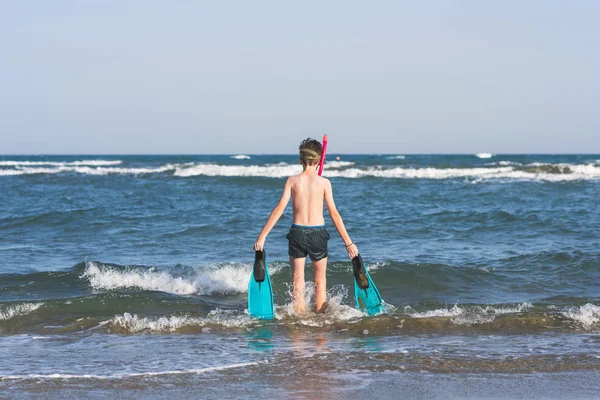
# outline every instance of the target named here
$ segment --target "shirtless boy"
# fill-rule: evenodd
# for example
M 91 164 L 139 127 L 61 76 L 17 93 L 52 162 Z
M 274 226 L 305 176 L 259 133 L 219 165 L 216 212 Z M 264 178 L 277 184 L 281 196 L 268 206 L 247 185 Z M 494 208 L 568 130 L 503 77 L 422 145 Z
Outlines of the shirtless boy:
M 303 315 L 306 311 L 304 296 L 305 281 L 304 274 L 305 259 L 307 255 L 311 258 L 316 288 L 315 302 L 316 312 L 324 312 L 326 305 L 326 287 L 327 243 L 330 236 L 325 227 L 323 213 L 323 203 L 325 202 L 333 223 L 345 244 L 349 257 L 353 258 L 358 255 L 358 250 L 351 240 L 346 230 L 342 219 L 334 202 L 330 180 L 317 175 L 317 169 L 321 158 L 322 146 L 319 141 L 308 138 L 299 145 L 300 155 L 299 160 L 303 167 L 303 172 L 289 178 L 286 182 L 281 199 L 270 215 L 254 246 L 255 250 L 262 250 L 267 236 L 283 213 L 291 197 L 293 208 L 293 223 L 286 237 L 289 241 L 289 253 L 293 279 L 293 301 L 296 312 Z

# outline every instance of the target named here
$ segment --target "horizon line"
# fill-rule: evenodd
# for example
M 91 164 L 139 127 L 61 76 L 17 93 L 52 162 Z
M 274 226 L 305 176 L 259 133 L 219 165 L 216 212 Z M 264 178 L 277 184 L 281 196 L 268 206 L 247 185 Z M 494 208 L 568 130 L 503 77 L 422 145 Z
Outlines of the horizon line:
M 237 152 L 233 153 L 14 153 L 0 154 L 0 157 L 21 157 L 30 156 L 34 157 L 55 156 L 152 156 L 234 156 L 238 155 L 259 156 L 290 156 L 299 154 L 297 153 L 244 153 Z M 465 153 L 437 153 L 409 152 L 403 153 L 399 152 L 385 153 L 381 152 L 369 153 L 349 153 L 333 152 L 327 154 L 344 155 L 394 155 L 417 156 L 431 155 L 436 156 L 476 156 L 482 154 L 489 154 L 493 157 L 498 156 L 514 156 L 533 155 L 546 156 L 589 155 L 598 156 L 600 153 L 585 153 L 581 152 L 565 153 L 538 153 L 534 152 L 504 153 L 481 152 L 475 153 L 471 152 Z

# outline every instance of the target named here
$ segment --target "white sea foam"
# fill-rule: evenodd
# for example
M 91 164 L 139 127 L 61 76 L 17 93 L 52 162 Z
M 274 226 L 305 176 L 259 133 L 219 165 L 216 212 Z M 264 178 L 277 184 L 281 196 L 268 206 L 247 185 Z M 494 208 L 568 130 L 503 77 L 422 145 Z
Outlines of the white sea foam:
M 30 313 L 36 310 L 41 307 L 45 303 L 22 303 L 24 304 L 11 305 L 0 310 L 0 320 L 7 320 L 17 316 L 25 315 Z
M 45 174 L 72 173 L 76 173 L 88 175 L 99 175 L 122 174 L 134 174 L 132 175 L 144 174 L 161 173 L 175 170 L 176 166 L 171 164 L 166 165 L 154 168 L 128 168 L 106 167 L 74 166 L 59 166 L 55 168 L 44 168 L 40 167 L 34 168 L 4 169 L 0 169 L 0 176 L 23 175 Z
M 54 174 L 74 171 L 74 167 L 69 167 L 61 166 L 63 167 L 51 168 L 40 168 L 42 167 L 34 168 L 30 168 L 8 169 L 0 169 L 0 176 L 26 175 L 39 174 Z
M 335 177 L 355 178 L 366 177 L 393 178 L 418 179 L 442 179 L 472 177 L 495 177 L 513 172 L 513 169 L 509 167 L 501 168 L 448 168 L 444 169 L 434 168 L 404 168 L 400 167 L 384 169 L 379 167 L 372 167 L 365 169 L 352 168 L 341 171 L 330 171 L 326 176 Z
M 594 325 L 600 322 L 600 306 L 595 305 L 590 303 L 584 305 L 579 307 L 573 307 L 563 313 L 566 317 L 574 320 L 581 324 L 585 329 L 592 329 Z
M 395 179 L 434 179 L 438 180 L 462 178 L 476 182 L 491 180 L 506 180 L 549 181 L 553 182 L 583 180 L 600 180 L 600 167 L 591 163 L 585 164 L 551 164 L 537 163 L 529 164 L 525 167 L 557 167 L 559 174 L 554 171 L 549 171 L 545 168 L 522 169 L 501 161 L 497 167 L 458 168 L 404 168 L 400 167 L 388 168 L 377 166 L 362 168 L 352 167 L 351 161 L 331 161 L 334 163 L 325 168 L 323 175 L 330 178 L 359 178 L 370 177 Z M 208 176 L 243 177 L 265 177 L 278 178 L 289 177 L 302 171 L 300 165 L 293 165 L 282 162 L 278 164 L 245 166 L 221 165 L 209 163 L 195 163 L 167 164 L 152 168 L 130 168 L 108 167 L 74 166 L 61 166 L 54 168 L 31 167 L 12 169 L 0 169 L 0 175 L 53 174 L 69 172 L 92 175 L 129 174 L 135 175 L 171 172 L 177 177 Z
M 523 165 L 522 163 L 510 161 L 499 161 L 498 163 L 494 163 L 486 164 L 487 165 L 492 165 L 509 166 L 519 166 Z
M 99 175 L 122 174 L 130 174 L 135 175 L 142 174 L 165 173 L 163 172 L 174 171 L 177 167 L 177 165 L 171 164 L 166 164 L 166 165 L 154 168 L 107 168 L 99 167 L 95 168 L 87 167 L 78 167 L 74 168 L 74 172 L 82 174 L 93 175 Z
M 240 177 L 270 177 L 275 178 L 288 177 L 300 173 L 303 168 L 299 165 L 292 165 L 284 163 L 280 163 L 276 165 L 252 166 L 234 166 L 211 164 L 199 164 L 188 167 L 180 167 L 176 168 L 174 175 L 181 177 L 187 177 L 204 175 L 205 176 L 217 176 Z
M 367 265 L 367 269 L 370 271 L 373 271 L 379 269 L 380 267 L 384 267 L 390 265 L 390 262 L 386 261 L 379 261 L 381 262 L 377 262 L 370 264 Z
M 393 156 L 385 157 L 388 159 L 405 159 L 405 156 L 403 155 L 395 155 L 397 156 Z
M 448 308 L 440 309 L 430 310 L 423 312 L 417 312 L 410 306 L 406 306 L 404 310 L 406 314 L 407 314 L 413 318 L 421 318 L 444 317 L 454 317 L 462 314 L 466 311 L 455 304 L 452 308 Z
M 360 169 L 354 168 L 338 171 L 329 171 L 323 174 L 327 177 L 337 177 L 354 178 L 369 177 L 415 179 L 451 179 L 458 178 L 488 180 L 493 179 L 526 180 L 530 181 L 534 180 L 555 182 L 564 181 L 587 180 L 596 180 L 600 179 L 600 168 L 589 164 L 587 165 L 569 165 L 571 173 L 564 173 L 560 174 L 544 172 L 533 172 L 517 170 L 512 167 L 482 168 L 447 168 L 443 169 L 435 168 L 393 168 L 385 169 L 373 167 L 366 169 Z
M 113 290 L 123 288 L 131 288 L 154 291 L 159 291 L 182 295 L 188 295 L 192 294 L 207 295 L 218 293 L 223 294 L 242 293 L 247 292 L 248 280 L 248 275 L 251 268 L 249 265 L 237 264 L 228 264 L 194 269 L 194 273 L 189 276 L 174 276 L 168 271 L 159 271 L 155 269 L 121 268 L 99 265 L 93 262 L 89 262 L 81 277 L 87 279 L 92 287 L 98 290 Z M 277 268 L 271 267 L 270 274 L 276 272 Z
M 349 161 L 340 161 L 334 160 L 336 161 L 327 161 L 325 164 L 325 168 L 332 168 L 336 169 L 337 168 L 341 168 L 351 166 L 355 164 L 355 162 Z
M 571 167 L 575 164 L 561 163 L 554 163 L 536 162 L 532 162 L 534 163 L 525 164 L 526 167 L 560 167 L 564 168 L 567 167 Z M 590 163 L 586 163 L 588 164 L 578 164 L 581 165 L 590 165 Z
M 230 157 L 230 158 L 234 159 L 243 160 L 251 159 L 251 157 L 247 155 L 239 154 L 241 155 L 234 155 Z
M 0 161 L 0 166 L 15 166 L 19 167 L 24 166 L 104 166 L 117 165 L 122 163 L 122 160 L 83 160 L 79 161 L 65 162 L 43 161 Z
M 25 174 L 21 171 L 19 170 L 9 169 L 11 170 L 5 169 L 0 169 L 0 176 L 12 176 L 19 175 L 23 175 Z
M 324 170 L 323 175 L 329 177 L 358 178 L 365 177 L 420 179 L 442 179 L 468 177 L 511 177 L 515 171 L 511 167 L 499 168 L 472 168 L 456 169 L 450 168 L 446 169 L 430 168 L 394 168 L 384 169 L 380 167 L 371 167 L 366 169 L 352 168 L 341 170 Z M 277 165 L 261 166 L 227 166 L 212 164 L 203 164 L 182 168 L 177 168 L 174 174 L 176 176 L 185 177 L 201 175 L 212 176 L 238 176 L 271 177 L 276 178 L 287 177 L 298 173 L 302 170 L 300 166 L 281 163 Z M 533 173 L 522 173 L 529 177 L 536 177 Z
M 144 332 L 175 332 L 182 328 L 189 327 L 201 327 L 240 328 L 249 326 L 255 324 L 256 320 L 245 314 L 240 314 L 230 310 L 217 310 L 212 311 L 205 317 L 183 316 L 141 317 L 135 314 L 125 313 L 121 316 L 115 316 L 109 323 L 114 326 L 119 326 L 131 333 Z
M 492 158 L 493 156 L 493 154 L 489 153 L 478 153 L 474 155 L 479 158 L 484 159 Z
M 316 314 L 312 312 L 302 315 L 297 314 L 291 302 L 282 306 L 275 306 L 275 318 L 279 320 L 290 318 L 294 321 L 293 324 L 315 327 L 321 327 L 345 321 L 355 320 L 367 315 L 359 310 L 342 303 L 348 295 L 348 288 L 342 285 L 337 285 L 328 290 L 327 294 L 328 300 L 327 307 L 324 313 L 320 314 Z M 308 309 L 314 306 L 314 302 L 315 286 L 313 282 L 307 282 L 306 285 L 304 299 Z
M 225 370 L 229 369 L 242 368 L 267 362 L 265 360 L 260 362 L 256 362 L 238 363 L 226 365 L 194 369 L 179 370 L 161 371 L 134 372 L 128 373 L 119 373 L 110 375 L 90 374 L 75 374 L 65 373 L 43 374 L 2 375 L 0 375 L 0 380 L 15 380 L 38 379 L 97 379 L 101 380 L 120 379 L 133 377 L 156 376 L 192 374 L 200 374 Z
M 499 315 L 523 312 L 533 306 L 529 303 L 525 302 L 518 305 L 510 307 L 489 306 L 483 307 L 477 306 L 471 307 L 454 305 L 453 307 L 424 311 L 426 312 L 417 312 L 410 306 L 405 307 L 404 312 L 413 318 L 423 318 L 450 317 L 453 323 L 460 325 L 479 324 L 487 323 L 491 322 Z

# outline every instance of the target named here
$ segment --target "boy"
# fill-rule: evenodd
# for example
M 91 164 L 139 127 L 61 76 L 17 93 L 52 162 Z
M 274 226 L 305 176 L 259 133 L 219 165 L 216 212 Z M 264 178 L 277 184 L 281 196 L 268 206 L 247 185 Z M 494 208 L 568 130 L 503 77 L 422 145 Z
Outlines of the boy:
M 333 223 L 345 244 L 348 254 L 351 259 L 358 255 L 358 250 L 348 235 L 341 217 L 334 202 L 331 184 L 329 180 L 318 175 L 317 170 L 320 160 L 322 151 L 322 144 L 316 140 L 308 138 L 299 145 L 300 155 L 299 160 L 303 167 L 303 172 L 289 178 L 286 182 L 281 199 L 270 215 L 254 246 L 254 250 L 262 250 L 267 236 L 283 213 L 291 197 L 293 208 L 293 223 L 288 234 L 290 263 L 292 268 L 293 286 L 293 301 L 295 309 L 298 314 L 304 314 L 306 310 L 304 299 L 304 289 L 305 285 L 304 270 L 306 255 L 310 256 L 312 263 L 316 288 L 315 302 L 316 312 L 324 312 L 326 305 L 326 286 L 327 242 L 330 236 L 325 228 L 323 213 L 323 202 L 325 202 Z

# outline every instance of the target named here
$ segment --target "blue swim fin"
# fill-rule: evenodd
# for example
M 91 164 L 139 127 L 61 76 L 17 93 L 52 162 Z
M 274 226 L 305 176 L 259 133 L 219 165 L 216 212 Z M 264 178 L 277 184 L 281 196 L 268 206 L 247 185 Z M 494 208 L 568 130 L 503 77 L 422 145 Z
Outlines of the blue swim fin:
M 274 319 L 274 306 L 271 281 L 268 270 L 268 264 L 266 258 L 266 253 L 263 251 L 255 251 L 255 260 L 253 269 L 251 273 L 248 289 L 248 309 L 251 317 L 262 319 Z
M 374 315 L 382 311 L 384 306 L 383 301 L 379 292 L 371 278 L 364 264 L 361 256 L 358 255 L 352 259 L 354 278 L 355 297 L 357 308 L 365 311 L 370 315 Z

